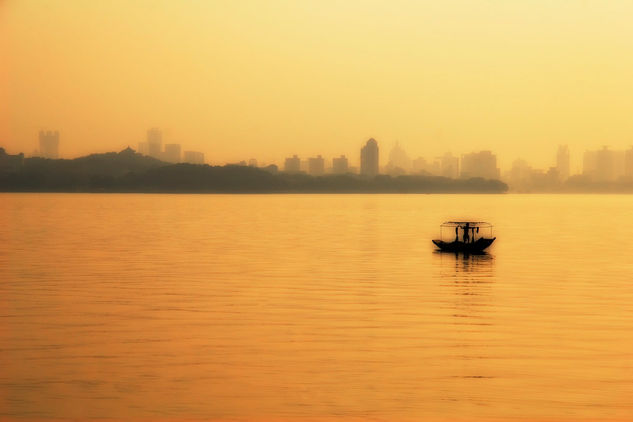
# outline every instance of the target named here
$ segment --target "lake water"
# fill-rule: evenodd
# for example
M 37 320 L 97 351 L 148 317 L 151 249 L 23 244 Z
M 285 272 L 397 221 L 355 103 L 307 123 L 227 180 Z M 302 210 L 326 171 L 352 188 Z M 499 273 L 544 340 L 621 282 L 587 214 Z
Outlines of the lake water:
M 633 412 L 633 196 L 601 195 L 220 195 L 0 194 L 0 417 L 265 420 L 487 420 L 632 420 Z M 440 222 L 451 219 L 473 219 L 493 222 L 497 238 L 488 255 L 464 257 L 435 252 L 430 240 L 438 235 Z

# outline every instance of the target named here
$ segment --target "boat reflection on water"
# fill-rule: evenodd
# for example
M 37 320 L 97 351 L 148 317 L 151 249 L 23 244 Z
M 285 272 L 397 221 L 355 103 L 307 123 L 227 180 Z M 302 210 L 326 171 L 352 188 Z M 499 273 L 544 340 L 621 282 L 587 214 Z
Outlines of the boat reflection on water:
M 471 254 L 458 253 L 436 250 L 432 253 L 436 259 L 436 263 L 439 267 L 441 277 L 447 277 L 454 278 L 456 282 L 475 282 L 486 283 L 492 281 L 494 266 L 494 256 L 486 252 Z
M 486 253 L 472 254 L 452 253 L 440 251 L 433 252 L 438 270 L 436 274 L 438 282 L 442 289 L 448 289 L 445 293 L 453 296 L 455 300 L 450 307 L 453 308 L 454 316 L 460 317 L 460 323 L 477 324 L 484 322 L 485 318 L 484 309 L 488 309 L 492 304 L 494 281 L 494 266 L 495 260 L 493 255 Z
M 452 253 L 437 251 L 432 255 L 438 270 L 436 274 L 438 286 L 443 295 L 445 301 L 442 308 L 445 316 L 446 326 L 445 333 L 447 350 L 452 350 L 451 359 L 446 362 L 455 368 L 450 375 L 454 380 L 451 388 L 460 391 L 464 388 L 485 391 L 489 388 L 494 389 L 499 377 L 495 330 L 496 330 L 495 310 L 497 304 L 494 279 L 494 256 L 487 253 L 473 254 Z

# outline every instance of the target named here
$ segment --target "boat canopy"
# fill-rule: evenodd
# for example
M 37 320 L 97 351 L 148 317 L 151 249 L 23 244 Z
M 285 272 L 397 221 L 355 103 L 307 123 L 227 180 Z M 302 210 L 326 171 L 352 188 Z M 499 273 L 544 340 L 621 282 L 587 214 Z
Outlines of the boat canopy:
M 473 230 L 480 234 L 480 230 L 488 229 L 490 235 L 492 238 L 493 225 L 487 222 L 469 221 L 448 221 L 440 224 L 440 238 L 443 238 L 443 229 L 451 228 L 451 234 L 453 231 L 452 229 L 455 229 L 455 233 L 457 233 L 457 230 L 465 230 L 467 224 L 469 229 L 469 230 Z
M 492 224 L 485 222 L 463 221 L 448 221 L 441 224 L 441 227 L 462 227 L 466 225 L 467 223 L 471 228 L 473 227 L 486 228 L 493 228 Z

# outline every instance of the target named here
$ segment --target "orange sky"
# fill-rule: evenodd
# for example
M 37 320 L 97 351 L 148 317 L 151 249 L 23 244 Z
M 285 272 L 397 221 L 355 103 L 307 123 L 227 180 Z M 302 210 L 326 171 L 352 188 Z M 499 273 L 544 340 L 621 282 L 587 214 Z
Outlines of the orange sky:
M 391 1 L 359 0 L 164 1 L 152 0 L 0 0 L 0 145 L 12 152 L 30 153 L 37 148 L 37 131 L 48 128 L 61 130 L 60 155 L 67 157 L 137 146 L 150 126 L 163 127 L 166 141 L 182 143 L 184 149 L 202 150 L 212 164 L 257 157 L 261 162 L 281 162 L 285 155 L 348 155 L 356 165 L 361 144 L 369 137 L 376 137 L 383 153 L 381 164 L 397 139 L 412 157 L 433 157 L 449 150 L 457 154 L 486 148 L 497 152 L 504 168 L 520 155 L 539 167 L 552 166 L 557 143 L 569 143 L 576 170 L 582 150 L 608 145 L 621 149 L 633 145 L 633 3 L 628 0 L 532 0 L 528 1 L 494 0 Z

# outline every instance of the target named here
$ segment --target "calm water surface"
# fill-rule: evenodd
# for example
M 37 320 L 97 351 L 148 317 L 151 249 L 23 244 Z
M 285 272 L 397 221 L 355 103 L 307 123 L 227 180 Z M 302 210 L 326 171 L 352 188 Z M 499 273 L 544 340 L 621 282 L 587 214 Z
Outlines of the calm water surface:
M 633 196 L 437 195 L 178 195 L 0 194 L 0 418 L 88 418 L 280 420 L 325 419 L 422 420 L 504 420 L 512 418 L 559 420 L 633 419 Z M 443 220 L 465 218 L 494 222 L 498 239 L 488 255 L 467 257 L 435 253 L 431 242 Z

